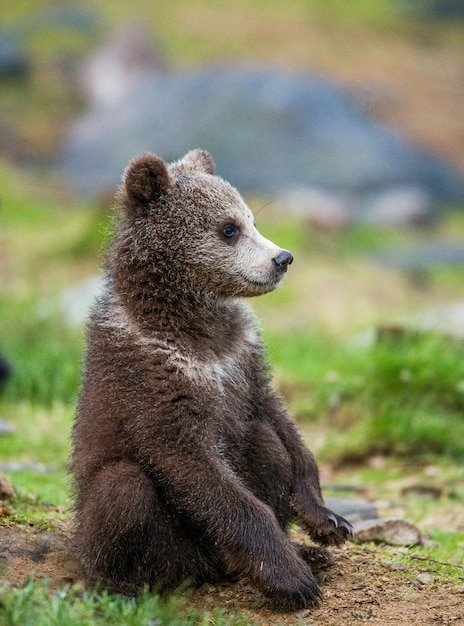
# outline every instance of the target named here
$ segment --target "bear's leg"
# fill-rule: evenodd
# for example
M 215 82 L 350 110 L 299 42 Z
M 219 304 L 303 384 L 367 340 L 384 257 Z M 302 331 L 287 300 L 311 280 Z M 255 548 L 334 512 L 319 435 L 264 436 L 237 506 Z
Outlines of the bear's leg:
M 245 474 L 242 478 L 252 492 L 272 509 L 281 527 L 285 529 L 288 524 L 295 516 L 291 507 L 291 495 L 293 483 L 293 473 L 291 460 L 280 438 L 270 424 L 263 422 L 257 422 L 251 426 L 247 434 L 247 447 L 243 456 L 246 460 Z
M 305 445 L 294 424 L 290 419 L 283 408 L 280 398 L 268 390 L 266 396 L 261 399 L 260 411 L 263 420 L 270 423 L 283 444 L 292 463 L 293 470 L 292 487 L 292 493 L 293 507 L 299 520 L 314 541 L 323 545 L 340 545 L 352 536 L 353 528 L 349 522 L 326 507 L 322 495 L 318 468 L 314 457 Z
M 97 583 L 112 592 L 128 595 L 135 595 L 145 587 L 163 590 L 176 588 L 183 583 L 200 584 L 207 580 L 214 581 L 220 579 L 223 568 L 218 556 L 200 542 L 191 540 L 176 514 L 169 510 L 156 486 L 135 463 L 121 462 L 105 467 L 96 477 L 85 495 L 85 500 L 78 508 L 75 541 L 76 549 L 87 576 L 89 586 Z
M 291 508 L 291 491 L 293 483 L 293 471 L 288 453 L 279 437 L 270 425 L 259 421 L 249 431 L 249 445 L 245 455 L 247 462 L 246 482 L 253 493 L 272 508 L 281 526 L 285 528 L 295 516 Z M 318 546 L 308 546 L 299 543 L 293 542 L 305 562 L 311 566 L 312 571 L 316 573 L 331 567 L 334 563 L 333 558 L 327 550 Z

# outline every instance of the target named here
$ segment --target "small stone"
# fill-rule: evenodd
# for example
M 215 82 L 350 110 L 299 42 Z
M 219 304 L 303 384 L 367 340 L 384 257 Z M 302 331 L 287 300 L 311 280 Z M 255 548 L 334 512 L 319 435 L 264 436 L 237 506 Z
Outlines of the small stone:
M 434 577 L 428 573 L 424 572 L 426 573 L 422 573 L 417 576 L 417 581 L 422 584 L 424 585 L 428 585 L 433 584 L 434 580 Z
M 390 565 L 390 569 L 394 571 L 405 571 L 408 569 L 408 565 L 405 563 L 401 562 L 397 562 L 395 563 L 391 563 Z

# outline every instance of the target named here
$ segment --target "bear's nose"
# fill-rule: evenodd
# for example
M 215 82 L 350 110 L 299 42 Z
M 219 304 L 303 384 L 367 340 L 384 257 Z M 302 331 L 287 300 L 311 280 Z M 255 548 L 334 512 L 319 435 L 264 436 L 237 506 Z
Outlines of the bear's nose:
M 290 252 L 283 250 L 285 251 L 280 252 L 276 257 L 272 259 L 275 268 L 279 271 L 284 272 L 287 270 L 287 266 L 291 264 L 293 260 L 293 256 Z

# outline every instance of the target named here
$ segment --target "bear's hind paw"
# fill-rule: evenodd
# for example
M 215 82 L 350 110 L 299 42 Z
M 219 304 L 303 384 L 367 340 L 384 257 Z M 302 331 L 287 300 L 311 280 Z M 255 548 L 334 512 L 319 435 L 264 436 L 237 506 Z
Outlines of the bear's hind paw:
M 334 559 L 330 552 L 326 549 L 319 546 L 309 546 L 295 542 L 294 544 L 303 560 L 310 566 L 312 571 L 315 573 L 329 569 L 334 565 Z

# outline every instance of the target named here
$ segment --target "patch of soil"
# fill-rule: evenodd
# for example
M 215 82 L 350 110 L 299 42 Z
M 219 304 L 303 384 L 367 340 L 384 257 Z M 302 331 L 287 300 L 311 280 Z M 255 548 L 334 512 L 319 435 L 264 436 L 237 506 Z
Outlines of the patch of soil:
M 32 576 L 36 579 L 49 579 L 51 588 L 60 588 L 66 585 L 76 583 L 82 580 L 82 571 L 72 553 L 70 536 L 71 530 L 69 523 L 56 522 L 58 528 L 51 530 L 40 530 L 33 527 L 14 525 L 0 525 L 0 574 L 2 581 L 17 585 L 21 584 L 28 576 Z
M 428 584 L 419 583 L 416 576 L 427 571 L 427 561 L 413 561 L 404 569 L 395 570 L 386 560 L 382 547 L 351 544 L 333 550 L 335 565 L 320 579 L 325 598 L 318 608 L 290 614 L 277 614 L 270 610 L 264 597 L 245 582 L 227 585 L 205 585 L 191 594 L 187 607 L 198 610 L 221 608 L 227 616 L 240 612 L 252 623 L 277 626 L 308 625 L 344 626 L 366 622 L 374 624 L 404 624 L 409 626 L 440 625 L 464 625 L 464 586 L 448 580 L 435 579 Z M 82 572 L 71 551 L 70 543 L 71 523 L 58 522 L 54 530 L 42 530 L 14 525 L 8 526 L 0 525 L 0 561 L 3 565 L 2 578 L 12 584 L 19 584 L 32 574 L 37 579 L 48 578 L 51 588 L 59 588 L 66 584 L 82 582 Z
M 227 614 L 239 611 L 260 625 L 288 626 L 293 625 L 344 626 L 366 622 L 374 624 L 404 624 L 410 626 L 464 624 L 464 588 L 453 584 L 438 583 L 434 586 L 421 585 L 416 579 L 416 574 L 422 570 L 419 566 L 414 572 L 409 567 L 407 572 L 391 570 L 374 550 L 353 544 L 332 551 L 335 557 L 335 566 L 320 580 L 325 597 L 319 607 L 285 615 L 271 612 L 262 597 L 252 588 L 243 583 L 221 588 L 209 585 L 195 592 L 193 602 L 196 608 L 223 608 Z

